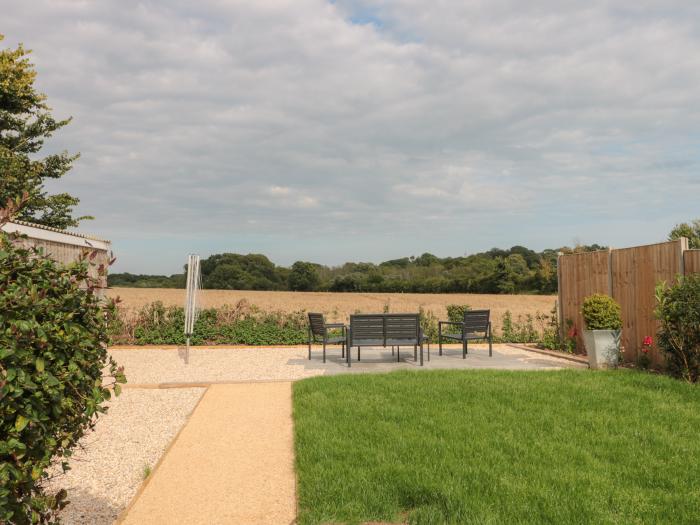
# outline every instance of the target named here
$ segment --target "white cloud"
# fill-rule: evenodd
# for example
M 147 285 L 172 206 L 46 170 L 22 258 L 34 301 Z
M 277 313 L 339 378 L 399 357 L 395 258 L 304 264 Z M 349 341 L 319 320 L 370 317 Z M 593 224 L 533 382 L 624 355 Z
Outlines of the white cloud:
M 21 41 L 33 49 L 40 82 L 58 116 L 73 115 L 75 121 L 51 142 L 51 147 L 82 151 L 82 159 L 58 187 L 83 197 L 82 210 L 99 218 L 89 229 L 121 239 L 177 233 L 183 246 L 206 231 L 213 251 L 260 249 L 285 262 L 305 257 L 303 242 L 280 248 L 279 239 L 234 246 L 225 245 L 233 227 L 238 234 L 263 239 L 272 234 L 292 237 L 312 226 L 327 241 L 370 226 L 380 235 L 389 235 L 393 242 L 359 241 L 351 258 L 375 259 L 427 250 L 448 254 L 507 244 L 559 245 L 578 235 L 585 241 L 621 244 L 658 239 L 674 222 L 697 215 L 700 120 L 700 8 L 691 1 L 595 2 L 437 1 L 429 6 L 418 0 L 331 3 L 318 0 L 235 2 L 216 1 L 102 2 L 31 0 L 3 6 L 5 44 Z M 615 228 L 590 229 L 589 215 L 601 213 L 601 194 L 616 204 L 606 221 L 658 220 L 658 229 L 624 239 L 608 237 Z M 336 241 L 327 262 L 337 262 L 345 256 L 340 241 Z M 640 192 L 653 196 L 654 207 L 638 207 Z M 141 254 L 153 266 L 161 263 L 157 252 Z M 464 247 L 455 248 L 455 239 L 464 239 Z

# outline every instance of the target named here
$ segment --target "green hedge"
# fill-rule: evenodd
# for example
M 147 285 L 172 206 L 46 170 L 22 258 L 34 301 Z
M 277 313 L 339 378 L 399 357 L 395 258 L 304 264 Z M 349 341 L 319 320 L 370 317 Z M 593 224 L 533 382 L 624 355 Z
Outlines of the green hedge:
M 306 343 L 308 338 L 306 314 L 301 311 L 292 313 L 274 312 L 264 312 L 256 308 L 239 305 L 235 307 L 209 308 L 201 311 L 190 342 L 195 345 L 237 344 L 254 346 L 261 345 L 292 345 Z M 121 315 L 119 321 L 113 324 L 111 331 L 112 343 L 145 345 L 184 344 L 184 308 L 172 306 L 167 307 L 161 302 L 154 302 L 144 307 L 134 316 Z
M 215 345 L 219 344 L 256 346 L 267 345 L 293 345 L 304 344 L 308 342 L 307 314 L 303 311 L 288 313 L 279 311 L 269 312 L 263 311 L 242 301 L 237 305 L 206 309 L 201 312 L 196 323 L 191 343 L 195 345 Z M 166 307 L 160 302 L 154 302 L 144 307 L 133 316 L 122 310 L 120 317 L 111 327 L 111 344 L 159 345 L 185 344 L 184 327 L 184 308 L 174 306 Z M 541 314 L 514 318 L 508 311 L 502 317 L 502 331 L 494 331 L 494 342 L 509 343 L 541 343 L 549 339 L 558 340 L 558 336 L 552 333 L 559 328 L 551 325 L 548 317 Z M 437 343 L 437 329 L 438 317 L 432 312 L 420 308 L 420 315 L 424 332 L 432 343 Z M 462 319 L 464 310 L 469 310 L 469 305 L 447 305 L 449 319 Z

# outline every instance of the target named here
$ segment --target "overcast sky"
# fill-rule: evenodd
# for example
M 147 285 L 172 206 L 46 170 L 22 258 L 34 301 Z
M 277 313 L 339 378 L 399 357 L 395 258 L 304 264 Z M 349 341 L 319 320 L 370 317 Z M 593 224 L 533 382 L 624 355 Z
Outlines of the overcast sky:
M 700 217 L 700 5 L 697 1 L 435 0 L 366 1 L 280 0 L 231 1 L 1 0 L 0 33 L 7 35 L 3 47 L 21 42 L 33 51 L 40 86 L 57 116 L 75 118 L 48 146 L 83 154 L 73 170 L 53 188 L 81 197 L 80 213 L 97 216 L 81 229 L 113 240 L 118 261 L 113 271 L 168 273 L 180 271 L 187 253 L 257 252 L 285 266 L 299 259 L 334 264 L 350 260 L 377 261 L 425 252 L 447 257 L 518 244 L 537 249 L 581 242 L 623 246 L 662 241 L 674 223 Z

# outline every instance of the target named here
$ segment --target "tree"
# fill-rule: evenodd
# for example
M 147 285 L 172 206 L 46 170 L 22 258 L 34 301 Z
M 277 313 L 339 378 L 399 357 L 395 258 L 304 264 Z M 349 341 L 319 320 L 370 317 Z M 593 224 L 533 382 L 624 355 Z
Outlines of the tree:
M 688 238 L 689 242 L 689 249 L 700 249 L 700 219 L 696 219 L 690 223 L 685 223 L 677 224 L 672 230 L 669 235 L 669 240 L 675 240 L 682 237 Z
M 69 123 L 71 119 L 55 120 L 51 114 L 45 95 L 36 91 L 34 84 L 36 73 L 28 57 L 29 52 L 20 44 L 17 48 L 0 50 L 0 203 L 4 203 L 9 199 L 14 199 L 26 193 L 29 197 L 24 207 L 19 213 L 17 218 L 61 229 L 79 225 L 79 221 L 90 217 L 73 217 L 73 208 L 79 203 L 79 199 L 66 193 L 50 195 L 44 190 L 44 182 L 48 179 L 58 179 L 67 173 L 78 156 L 64 152 L 36 158 L 45 141 L 56 131 Z M 0 41 L 5 37 L 0 34 Z
M 499 261 L 498 268 L 498 287 L 501 293 L 516 293 L 521 291 L 521 286 L 529 276 L 529 270 L 526 261 L 522 255 L 515 253 L 507 256 Z
M 289 289 L 293 291 L 312 291 L 316 289 L 320 283 L 320 279 L 315 265 L 309 262 L 297 261 L 292 266 L 288 278 Z

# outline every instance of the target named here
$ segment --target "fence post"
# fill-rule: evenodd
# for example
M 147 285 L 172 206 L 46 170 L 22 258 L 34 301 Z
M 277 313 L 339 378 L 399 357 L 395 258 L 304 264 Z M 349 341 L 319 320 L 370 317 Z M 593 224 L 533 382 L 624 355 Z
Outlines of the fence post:
M 564 324 L 563 320 L 564 318 L 562 296 L 562 283 L 561 264 L 562 252 L 558 252 L 557 257 L 557 280 L 558 288 L 557 311 L 559 327 L 559 336 L 560 344 L 564 345 Z
M 680 275 L 685 275 L 685 253 L 689 248 L 689 242 L 688 238 L 684 237 L 680 237 L 679 240 L 680 257 L 679 262 L 680 267 L 679 272 Z
M 613 253 L 613 248 L 609 246 L 608 251 L 608 296 L 613 297 L 614 290 L 613 275 L 612 257 Z

